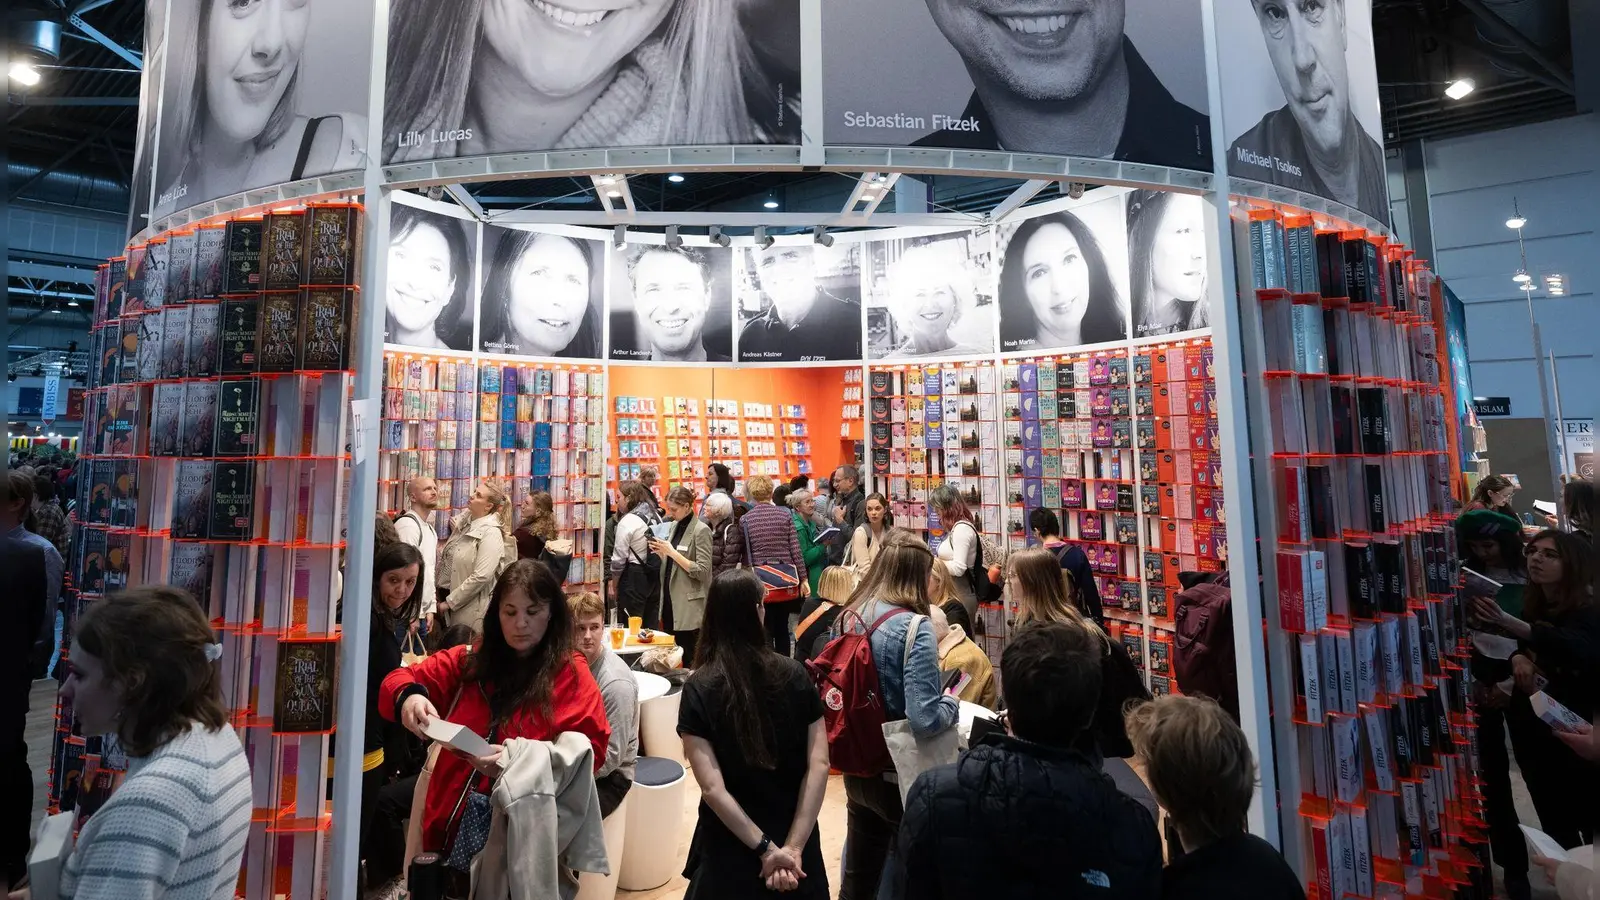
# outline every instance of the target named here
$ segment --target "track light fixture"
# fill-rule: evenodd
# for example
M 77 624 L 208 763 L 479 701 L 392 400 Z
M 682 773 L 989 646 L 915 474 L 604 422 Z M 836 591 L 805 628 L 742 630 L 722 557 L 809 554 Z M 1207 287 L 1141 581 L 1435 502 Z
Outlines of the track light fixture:
M 827 232 L 826 226 L 821 225 L 817 225 L 812 228 L 813 235 L 813 239 L 816 244 L 826 248 L 832 246 L 834 242 L 834 237 Z
M 711 241 L 718 246 L 726 248 L 730 246 L 732 241 L 730 236 L 723 233 L 722 226 L 713 225 L 709 227 L 708 233 Z
M 627 225 L 616 225 L 613 229 L 613 246 L 619 250 L 625 247 L 626 241 Z
M 766 226 L 755 226 L 753 233 L 755 244 L 762 249 L 768 249 L 774 244 L 775 238 L 767 234 Z
M 435 185 L 428 188 L 426 192 L 426 196 L 429 200 L 438 201 L 442 200 L 444 191 L 442 186 Z
M 1067 196 L 1072 199 L 1080 199 L 1085 193 L 1086 187 L 1083 183 L 1071 182 L 1067 186 Z
M 683 245 L 683 240 L 679 233 L 679 225 L 669 225 L 665 231 L 665 243 L 668 249 L 672 250 L 676 250 Z

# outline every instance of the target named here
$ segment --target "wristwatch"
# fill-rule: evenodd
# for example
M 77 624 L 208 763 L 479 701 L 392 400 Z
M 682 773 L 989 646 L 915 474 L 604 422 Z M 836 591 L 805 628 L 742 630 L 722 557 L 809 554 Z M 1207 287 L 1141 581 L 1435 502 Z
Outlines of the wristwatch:
M 754 851 L 758 857 L 763 856 L 771 846 L 772 842 L 770 838 L 762 833 L 761 839 Z

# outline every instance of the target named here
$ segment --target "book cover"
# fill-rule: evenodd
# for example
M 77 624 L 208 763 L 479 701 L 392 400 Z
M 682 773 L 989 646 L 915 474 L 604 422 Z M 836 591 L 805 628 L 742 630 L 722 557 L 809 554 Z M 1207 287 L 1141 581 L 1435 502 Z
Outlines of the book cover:
M 283 640 L 279 642 L 273 716 L 273 732 L 280 734 L 313 734 L 330 732 L 334 725 L 334 705 L 338 664 L 338 642 L 323 640 Z
M 126 291 L 127 259 L 124 255 L 108 260 L 105 290 L 106 294 L 105 313 L 102 318 L 113 319 L 121 315 Z
M 220 384 L 218 395 L 217 428 L 214 455 L 219 456 L 250 456 L 258 453 L 258 417 L 259 383 L 255 378 L 224 379 Z
M 121 324 L 115 320 L 104 325 L 99 332 L 99 368 L 97 385 L 101 387 L 111 386 L 119 381 L 121 370 Z
M 192 315 L 192 307 L 188 305 L 169 306 L 164 310 L 163 335 L 158 376 L 161 379 L 175 379 L 184 377 L 186 359 L 186 347 Z
M 189 309 L 189 322 L 185 353 L 185 373 L 187 377 L 196 378 L 213 376 L 219 373 L 220 363 L 221 324 L 222 307 L 220 303 L 206 302 L 193 304 Z
M 114 527 L 125 528 L 134 528 L 137 524 L 137 516 L 138 478 L 139 464 L 137 460 L 119 460 L 114 463 L 114 471 L 111 494 L 110 524 Z
M 156 385 L 152 393 L 152 416 L 149 450 L 151 456 L 173 456 L 179 454 L 184 398 L 184 384 L 177 382 L 165 382 Z
M 302 267 L 305 256 L 305 234 L 306 214 L 302 211 L 272 212 L 265 217 L 263 229 L 261 289 L 267 291 L 297 291 L 302 283 Z
M 192 381 L 184 384 L 183 437 L 181 455 L 187 457 L 210 457 L 214 455 L 219 383 L 211 381 Z
M 195 244 L 192 283 L 194 299 L 215 299 L 224 292 L 227 269 L 226 225 L 200 225 L 195 231 Z
M 143 277 L 145 260 L 147 253 L 146 245 L 141 244 L 127 248 L 126 265 L 119 315 L 131 315 L 140 313 L 145 310 Z
M 105 577 L 107 542 L 107 533 L 99 529 L 83 529 L 80 533 L 79 565 L 76 582 L 81 592 L 92 594 L 103 594 L 105 590 Z
M 300 294 L 265 294 L 260 301 L 259 343 L 258 366 L 260 372 L 290 372 L 295 370 L 299 352 L 298 311 L 300 303 Z
M 305 285 L 336 286 L 354 285 L 358 250 L 359 210 L 355 205 L 338 204 L 313 206 L 309 209 L 306 245 Z
M 121 332 L 120 366 L 117 377 L 114 381 L 120 383 L 132 383 L 139 380 L 141 337 L 144 333 L 143 316 L 131 317 L 124 322 Z
M 210 540 L 247 541 L 253 538 L 253 510 L 255 495 L 255 463 L 247 461 L 217 461 L 214 467 L 212 506 L 210 521 Z
M 89 482 L 87 512 L 84 521 L 99 524 L 109 524 L 112 486 L 115 475 L 114 460 L 97 459 L 89 466 L 88 475 Z M 85 530 L 85 534 L 104 533 Z
M 212 573 L 215 550 L 213 545 L 202 543 L 175 543 L 171 550 L 169 583 L 187 592 L 194 597 L 202 610 L 210 610 Z
M 254 298 L 224 300 L 221 304 L 221 358 L 219 370 L 221 374 L 244 374 L 256 371 L 259 346 L 259 300 Z
M 142 382 L 156 381 L 160 376 L 161 368 L 161 356 L 164 346 L 165 309 L 156 309 L 138 317 L 138 342 L 135 380 Z
M 167 280 L 165 290 L 165 301 L 167 305 L 189 303 L 194 298 L 193 283 L 197 236 L 192 229 L 173 233 L 169 238 L 168 249 Z
M 173 538 L 203 540 L 209 538 L 215 463 L 205 460 L 183 460 L 177 464 L 175 476 L 175 495 L 172 519 L 170 523 L 170 533 Z
M 352 291 L 341 288 L 314 288 L 305 290 L 300 323 L 301 369 L 309 371 L 338 371 L 347 367 Z
M 110 435 L 109 450 L 110 455 L 128 456 L 135 453 L 138 444 L 140 419 L 139 390 L 135 385 L 118 385 L 107 396 Z
M 142 279 L 145 307 L 149 309 L 158 309 L 166 304 L 166 293 L 169 265 L 168 241 L 164 238 L 158 238 L 150 241 L 147 246 Z
M 263 229 L 263 221 L 258 218 L 233 219 L 227 223 L 225 239 L 226 269 L 223 286 L 223 293 L 232 294 L 254 293 L 260 290 Z

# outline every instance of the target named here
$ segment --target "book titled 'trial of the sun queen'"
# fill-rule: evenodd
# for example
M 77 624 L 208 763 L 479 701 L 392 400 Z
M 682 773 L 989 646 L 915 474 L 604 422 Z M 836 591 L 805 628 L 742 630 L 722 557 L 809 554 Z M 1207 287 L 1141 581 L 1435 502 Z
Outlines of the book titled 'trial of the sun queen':
M 360 208 L 353 204 L 340 203 L 310 206 L 307 218 L 305 284 L 317 286 L 347 286 L 356 284 L 356 269 L 360 246 Z

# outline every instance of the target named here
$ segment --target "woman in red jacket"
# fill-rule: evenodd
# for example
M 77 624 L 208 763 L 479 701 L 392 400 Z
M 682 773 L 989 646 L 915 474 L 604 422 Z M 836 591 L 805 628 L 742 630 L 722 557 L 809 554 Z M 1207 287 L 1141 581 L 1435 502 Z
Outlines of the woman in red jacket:
M 511 737 L 550 741 L 566 731 L 581 732 L 592 741 L 596 769 L 604 762 L 610 731 L 600 691 L 581 655 L 573 649 L 570 615 L 559 583 L 546 565 L 519 559 L 501 574 L 494 588 L 481 639 L 472 647 L 455 647 L 390 673 L 382 683 L 379 699 L 380 713 L 422 736 L 429 721 L 441 717 L 487 738 L 495 751 L 489 756 L 473 759 L 445 748 L 436 762 L 426 791 L 422 829 L 422 849 L 450 855 L 461 821 L 472 806 L 470 792 L 486 793 L 499 773 L 502 743 Z

